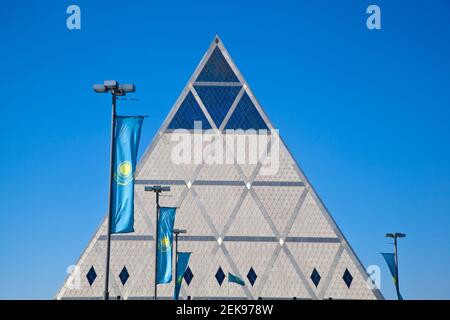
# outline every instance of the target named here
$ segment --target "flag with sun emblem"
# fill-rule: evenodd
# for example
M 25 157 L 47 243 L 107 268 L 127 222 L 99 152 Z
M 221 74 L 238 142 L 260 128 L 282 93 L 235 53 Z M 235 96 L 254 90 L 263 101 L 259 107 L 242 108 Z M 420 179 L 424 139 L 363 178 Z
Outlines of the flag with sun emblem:
M 191 253 L 192 252 L 179 252 L 178 251 L 176 265 L 177 263 L 176 274 L 175 284 L 174 291 L 174 300 L 178 300 L 184 274 L 185 273 L 188 266 L 189 260 Z
M 172 279 L 172 259 L 173 231 L 176 209 L 177 208 L 164 207 L 160 207 L 159 214 L 158 228 L 157 249 L 157 283 L 160 284 L 166 283 L 170 283 Z
M 116 116 L 115 145 L 114 170 L 112 196 L 112 201 L 111 233 L 128 233 L 134 231 L 134 176 L 137 153 L 139 143 L 143 117 L 137 116 L 130 117 Z

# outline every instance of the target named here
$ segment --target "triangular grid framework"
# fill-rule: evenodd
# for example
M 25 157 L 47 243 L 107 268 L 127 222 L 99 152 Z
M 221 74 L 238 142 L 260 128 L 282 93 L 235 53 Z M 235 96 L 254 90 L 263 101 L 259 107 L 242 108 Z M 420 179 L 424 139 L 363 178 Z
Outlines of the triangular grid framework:
M 220 38 L 216 36 L 138 164 L 136 171 L 135 221 L 141 225 L 131 234 L 113 236 L 110 284 L 112 293 L 126 299 L 153 299 L 153 270 L 155 199 L 154 194 L 144 192 L 144 185 L 161 184 L 173 187 L 169 196 L 161 198 L 161 205 L 178 207 L 175 228 L 188 229 L 188 235 L 180 236 L 179 250 L 192 252 L 190 265 L 193 277 L 189 285 L 183 281 L 180 297 L 195 299 L 255 299 L 259 298 L 310 299 L 383 299 L 380 291 L 367 285 L 368 274 L 282 140 L 280 139 L 280 170 L 273 176 L 261 175 L 262 163 L 217 165 L 201 164 L 179 165 L 168 161 L 173 144 L 170 138 L 174 129 L 192 130 L 194 120 L 202 121 L 202 128 L 224 133 L 228 129 L 275 129 L 225 48 Z M 68 277 L 56 296 L 57 299 L 98 299 L 103 296 L 105 219 L 77 263 L 76 272 Z M 244 280 L 246 286 L 236 286 L 225 281 L 220 286 L 214 276 L 220 267 L 225 273 L 231 272 Z M 159 298 L 171 299 L 174 283 L 158 286 Z M 97 277 L 90 286 L 85 275 L 92 266 L 96 269 Z M 342 281 L 342 274 L 346 269 L 353 275 L 352 285 L 348 286 Z M 126 266 L 130 277 L 124 286 L 119 279 L 119 273 Z M 311 279 L 311 268 L 321 274 L 317 287 Z M 251 284 L 247 276 L 251 269 L 254 273 Z

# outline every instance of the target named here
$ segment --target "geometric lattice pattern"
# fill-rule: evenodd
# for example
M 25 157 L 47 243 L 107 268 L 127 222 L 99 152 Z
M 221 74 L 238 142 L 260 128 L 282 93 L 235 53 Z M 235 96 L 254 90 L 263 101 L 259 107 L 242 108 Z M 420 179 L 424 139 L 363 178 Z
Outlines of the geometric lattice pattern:
M 262 129 L 269 129 L 259 113 L 248 95 L 244 93 L 231 117 L 227 123 L 226 129 L 241 129 L 246 130 L 253 129 L 257 130 Z
M 232 105 L 241 88 L 240 86 L 194 86 L 195 89 L 200 99 L 213 120 L 216 126 L 220 126 L 222 122 Z
M 119 296 L 124 299 L 152 299 L 154 293 L 155 193 L 143 191 L 146 185 L 166 185 L 171 187 L 170 196 L 159 198 L 162 206 L 178 207 L 174 228 L 186 229 L 187 233 L 179 236 L 178 250 L 192 253 L 180 293 L 180 299 L 209 299 L 213 298 L 242 299 L 274 298 L 295 299 L 383 299 L 381 293 L 367 285 L 368 276 L 365 269 L 282 140 L 279 146 L 279 169 L 271 175 L 263 175 L 263 163 L 235 162 L 226 164 L 208 163 L 176 164 L 171 161 L 171 154 L 174 148 L 173 130 L 180 128 L 190 130 L 194 128 L 194 121 L 201 122 L 203 130 L 225 133 L 227 129 L 243 129 L 239 136 L 248 142 L 253 136 L 246 129 L 274 129 L 272 124 L 217 35 L 141 159 L 135 172 L 135 233 L 111 235 L 110 296 Z M 105 219 L 78 260 L 76 271 L 69 276 L 57 294 L 56 299 L 100 299 L 103 295 L 105 274 L 106 224 Z M 174 286 L 173 282 L 158 286 L 158 298 L 172 299 Z M 228 273 L 249 281 L 243 286 L 232 285 L 224 280 Z M 277 147 L 269 142 L 266 147 L 268 151 Z M 251 145 L 245 144 L 246 154 Z

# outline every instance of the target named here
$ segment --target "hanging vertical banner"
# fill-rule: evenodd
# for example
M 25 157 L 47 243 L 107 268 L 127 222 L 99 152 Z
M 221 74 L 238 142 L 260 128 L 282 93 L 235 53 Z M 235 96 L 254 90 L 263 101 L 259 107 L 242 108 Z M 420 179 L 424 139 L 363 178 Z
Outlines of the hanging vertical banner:
M 134 175 L 138 148 L 143 117 L 139 116 L 126 117 L 120 116 L 116 116 L 115 142 L 114 171 L 112 197 L 111 233 L 128 233 L 134 231 Z
M 172 259 L 173 237 L 173 230 L 176 212 L 176 208 L 164 207 L 160 207 L 159 212 L 158 228 L 157 251 L 157 284 L 171 283 L 172 278 Z
M 176 269 L 177 271 L 175 283 L 174 294 L 174 300 L 178 300 L 184 274 L 188 266 L 189 261 L 191 253 L 189 252 L 178 252 L 177 257 L 177 265 Z
M 394 284 L 396 287 L 397 292 L 398 300 L 403 300 L 398 288 L 398 277 L 397 268 L 395 260 L 395 255 L 392 253 L 381 253 L 381 254 L 384 258 L 387 264 L 392 276 Z

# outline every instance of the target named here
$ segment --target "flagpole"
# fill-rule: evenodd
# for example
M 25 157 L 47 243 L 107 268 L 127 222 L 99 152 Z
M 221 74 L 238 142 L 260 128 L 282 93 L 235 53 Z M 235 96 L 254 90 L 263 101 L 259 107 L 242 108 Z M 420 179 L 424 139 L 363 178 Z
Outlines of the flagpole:
M 110 159 L 110 178 L 109 185 L 110 183 L 109 194 L 109 206 L 107 224 L 107 246 L 106 251 L 105 274 L 105 281 L 104 300 L 109 300 L 109 279 L 110 257 L 111 235 L 112 204 L 113 183 L 114 171 L 114 166 L 115 144 L 115 138 L 116 116 L 116 96 L 115 92 L 112 92 L 112 102 L 111 125 L 111 134 Z
M 156 229 L 155 233 L 156 237 L 155 242 L 155 266 L 154 271 L 155 269 L 154 286 L 154 300 L 157 300 L 157 252 L 159 233 L 158 227 L 159 223 L 159 191 L 156 191 Z
M 175 272 L 175 278 L 174 285 L 176 285 L 178 273 L 178 239 L 179 232 L 175 232 L 179 230 L 174 230 L 175 238 Z
M 177 278 L 178 276 L 178 236 L 181 232 L 183 234 L 187 232 L 187 230 L 183 229 L 174 229 L 173 232 L 175 235 L 175 273 L 175 286 L 178 280 Z
M 398 261 L 397 243 L 397 237 L 394 237 L 394 251 L 395 261 L 397 277 L 396 282 L 396 286 L 397 296 L 400 297 L 399 284 Z
M 112 96 L 111 128 L 110 149 L 110 167 L 109 190 L 108 216 L 107 219 L 107 246 L 106 250 L 105 273 L 105 279 L 104 300 L 109 300 L 109 280 L 110 258 L 111 234 L 111 225 L 113 205 L 112 206 L 113 198 L 113 190 L 114 168 L 115 146 L 116 111 L 116 96 L 125 96 L 127 92 L 135 92 L 135 86 L 132 84 L 121 85 L 115 80 L 107 80 L 102 84 L 96 84 L 92 87 L 96 93 L 106 93 L 110 92 Z
M 402 233 L 388 233 L 387 232 L 386 237 L 395 239 L 394 240 L 394 255 L 395 263 L 396 279 L 395 283 L 398 300 L 402 300 L 404 298 L 401 298 L 399 287 L 399 278 L 398 259 L 397 239 L 398 238 L 402 238 L 406 237 L 406 234 Z
M 155 233 L 156 238 L 155 239 L 155 264 L 154 271 L 155 269 L 154 278 L 154 300 L 157 300 L 157 252 L 158 248 L 159 228 L 158 229 L 159 221 L 159 213 L 160 209 L 159 202 L 159 193 L 161 192 L 170 191 L 170 187 L 156 186 L 147 186 L 143 188 L 146 191 L 151 191 L 156 193 L 156 220 L 155 218 L 156 223 L 155 228 L 156 228 Z

